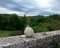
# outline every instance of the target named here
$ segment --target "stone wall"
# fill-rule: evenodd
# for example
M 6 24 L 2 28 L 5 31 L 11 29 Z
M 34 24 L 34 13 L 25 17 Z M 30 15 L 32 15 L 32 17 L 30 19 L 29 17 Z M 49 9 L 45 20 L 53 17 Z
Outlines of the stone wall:
M 60 30 L 56 31 L 55 31 L 43 33 L 35 33 L 33 37 L 29 38 L 25 38 L 27 37 L 25 35 L 15 36 L 10 37 L 0 38 L 0 48 L 58 48 L 58 47 L 60 40 Z

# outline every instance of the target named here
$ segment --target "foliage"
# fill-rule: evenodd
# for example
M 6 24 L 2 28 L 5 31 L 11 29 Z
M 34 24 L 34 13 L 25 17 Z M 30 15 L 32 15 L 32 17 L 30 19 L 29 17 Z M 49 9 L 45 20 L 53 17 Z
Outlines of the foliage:
M 10 36 L 21 35 L 24 33 L 21 31 L 15 31 L 13 32 L 12 32 L 8 35 Z
M 15 14 L 0 14 L 0 30 L 7 31 L 14 31 L 18 30 L 22 32 L 18 32 L 12 33 L 14 32 L 10 33 L 10 35 L 23 34 L 23 32 L 27 24 L 28 24 L 33 28 L 35 32 L 41 32 L 48 31 L 59 30 L 60 28 L 60 15 L 56 14 L 51 15 L 47 16 L 38 15 L 34 16 L 25 16 L 27 15 L 22 16 L 18 16 Z

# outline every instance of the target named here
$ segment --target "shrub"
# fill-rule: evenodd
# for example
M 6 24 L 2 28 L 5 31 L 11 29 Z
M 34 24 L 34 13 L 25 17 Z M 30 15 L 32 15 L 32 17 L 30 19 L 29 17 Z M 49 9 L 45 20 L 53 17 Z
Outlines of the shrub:
M 21 35 L 24 33 L 21 31 L 15 31 L 13 32 L 12 32 L 8 35 L 10 36 Z

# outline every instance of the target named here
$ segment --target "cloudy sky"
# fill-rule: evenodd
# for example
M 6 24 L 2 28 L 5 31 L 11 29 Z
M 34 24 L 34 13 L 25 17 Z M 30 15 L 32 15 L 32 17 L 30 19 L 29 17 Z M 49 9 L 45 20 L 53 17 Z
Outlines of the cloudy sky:
M 0 0 L 0 13 L 6 13 L 10 14 L 15 13 L 19 15 L 25 15 L 23 14 L 32 15 L 39 15 L 37 14 L 42 15 L 56 14 L 60 14 L 60 0 Z

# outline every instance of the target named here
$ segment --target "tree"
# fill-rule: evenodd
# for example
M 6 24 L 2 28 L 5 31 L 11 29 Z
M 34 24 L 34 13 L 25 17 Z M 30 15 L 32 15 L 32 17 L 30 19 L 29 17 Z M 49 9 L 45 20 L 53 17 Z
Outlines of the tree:
M 20 30 L 20 22 L 17 15 L 16 14 L 12 14 L 9 18 L 7 29 L 10 30 Z
M 0 30 L 2 27 L 2 16 L 0 14 Z

